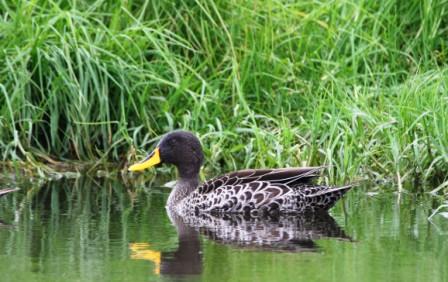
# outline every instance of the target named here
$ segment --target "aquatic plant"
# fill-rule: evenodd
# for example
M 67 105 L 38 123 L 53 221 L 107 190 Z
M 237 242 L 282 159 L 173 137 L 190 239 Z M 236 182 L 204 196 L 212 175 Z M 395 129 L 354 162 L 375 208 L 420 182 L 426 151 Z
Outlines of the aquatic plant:
M 362 175 L 372 179 L 390 179 L 400 184 L 409 180 L 425 181 L 445 177 L 448 166 L 448 70 L 447 66 L 448 2 L 440 0 L 382 1 L 301 1 L 297 3 L 265 0 L 261 1 L 79 1 L 3 1 L 0 5 L 0 152 L 3 161 L 26 162 L 33 165 L 61 160 L 122 161 L 121 164 L 148 149 L 157 136 L 178 127 L 198 132 L 206 149 L 209 168 L 226 170 L 250 167 L 272 167 L 329 164 L 329 176 L 340 182 Z

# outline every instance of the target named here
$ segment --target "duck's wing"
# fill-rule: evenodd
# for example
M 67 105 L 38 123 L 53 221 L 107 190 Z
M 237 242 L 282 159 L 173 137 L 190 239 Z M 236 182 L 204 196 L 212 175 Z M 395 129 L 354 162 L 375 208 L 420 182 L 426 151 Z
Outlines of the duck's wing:
M 191 200 L 186 204 L 191 205 L 192 210 L 197 209 L 198 211 L 214 213 L 246 213 L 258 211 L 264 213 L 271 213 L 279 210 L 280 207 L 292 209 L 292 204 L 287 195 L 293 195 L 293 189 L 284 184 L 275 184 L 265 181 L 253 181 L 245 183 L 233 185 L 222 185 L 213 189 L 206 190 L 200 189 L 195 190 L 191 195 Z
M 245 213 L 254 210 L 271 213 L 281 210 L 294 210 L 294 204 L 291 197 L 294 193 L 295 187 L 309 183 L 312 179 L 318 176 L 322 167 L 303 167 L 301 168 L 259 169 L 243 170 L 227 174 L 208 181 L 199 186 L 189 197 L 185 204 L 191 210 L 195 210 L 214 213 L 241 212 Z
M 241 185 L 253 182 L 267 182 L 271 184 L 284 184 L 290 187 L 308 183 L 313 179 L 319 176 L 320 172 L 324 167 L 297 167 L 295 168 L 260 169 L 250 169 L 233 172 L 207 181 L 198 187 L 199 193 L 208 193 L 219 187 L 226 186 L 232 186 Z

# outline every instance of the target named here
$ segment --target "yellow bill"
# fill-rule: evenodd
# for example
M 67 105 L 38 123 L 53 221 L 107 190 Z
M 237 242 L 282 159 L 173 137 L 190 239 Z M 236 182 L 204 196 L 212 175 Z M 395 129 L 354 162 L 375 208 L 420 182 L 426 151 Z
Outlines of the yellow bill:
M 130 171 L 140 171 L 151 167 L 160 163 L 161 162 L 159 148 L 156 148 L 150 155 L 143 160 L 135 164 L 131 165 L 128 169 Z

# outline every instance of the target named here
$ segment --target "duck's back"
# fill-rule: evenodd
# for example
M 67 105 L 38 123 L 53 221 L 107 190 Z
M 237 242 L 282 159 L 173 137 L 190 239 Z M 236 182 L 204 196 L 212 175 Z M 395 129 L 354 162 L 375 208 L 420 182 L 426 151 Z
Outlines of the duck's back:
M 268 182 L 272 184 L 285 184 L 292 188 L 311 182 L 314 178 L 318 177 L 322 167 L 301 167 L 299 168 L 288 168 L 266 169 L 250 169 L 233 172 L 207 181 L 198 187 L 198 192 L 205 194 L 210 192 L 219 187 L 226 186 L 231 186 L 242 185 L 253 182 Z

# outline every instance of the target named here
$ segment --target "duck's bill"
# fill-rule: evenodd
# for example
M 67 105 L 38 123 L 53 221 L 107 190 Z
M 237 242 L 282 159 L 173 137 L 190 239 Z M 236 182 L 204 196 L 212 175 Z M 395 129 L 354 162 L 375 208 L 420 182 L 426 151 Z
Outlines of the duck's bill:
M 161 162 L 159 148 L 156 148 L 154 151 L 143 160 L 135 164 L 131 165 L 128 169 L 130 171 L 140 171 L 149 168 L 158 164 Z

